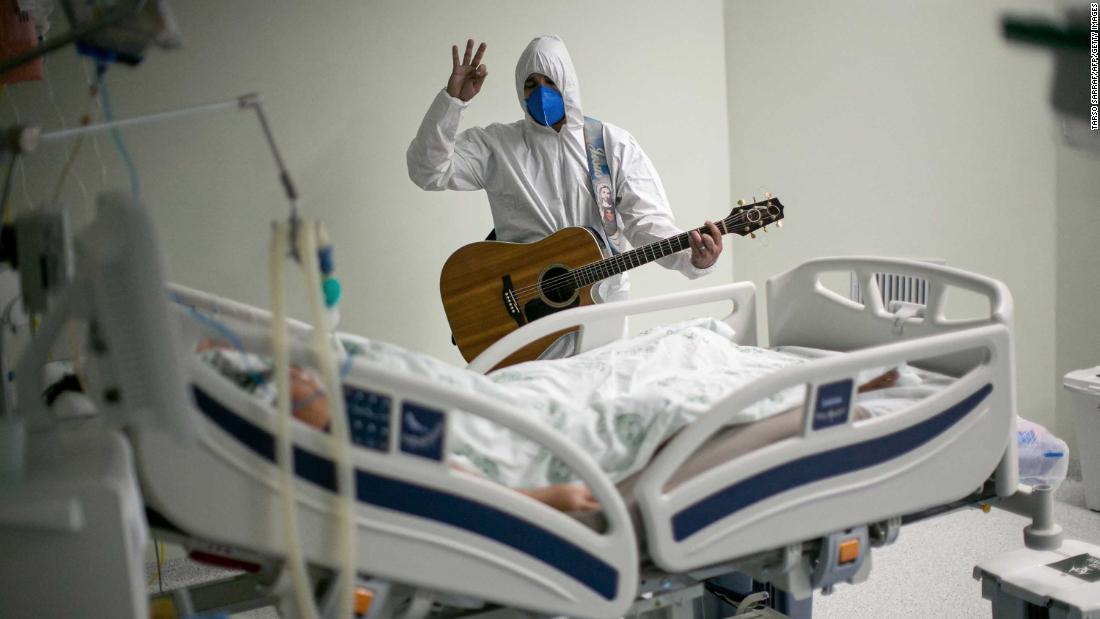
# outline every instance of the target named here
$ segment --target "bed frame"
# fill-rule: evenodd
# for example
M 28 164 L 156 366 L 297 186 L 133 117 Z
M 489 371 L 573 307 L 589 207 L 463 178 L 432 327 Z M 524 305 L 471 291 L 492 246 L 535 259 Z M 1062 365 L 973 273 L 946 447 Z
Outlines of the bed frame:
M 639 601 L 656 574 L 689 585 L 705 575 L 738 567 L 802 596 L 840 580 L 859 581 L 869 570 L 868 530 L 894 534 L 903 517 L 957 504 L 980 490 L 1008 497 L 1017 485 L 1014 432 L 1016 408 L 1009 291 L 999 282 L 955 269 L 904 260 L 856 257 L 813 260 L 767 281 L 767 346 L 807 346 L 847 352 L 778 371 L 735 392 L 676 435 L 649 465 L 634 488 L 641 526 L 637 528 L 618 490 L 592 459 L 548 427 L 484 397 L 353 361 L 344 391 L 352 422 L 357 489 L 358 563 L 361 576 L 408 590 L 432 591 L 440 599 L 474 600 L 540 612 L 583 617 L 621 616 Z M 145 500 L 165 530 L 224 550 L 277 560 L 286 554 L 278 492 L 273 413 L 193 359 L 191 391 L 201 436 L 196 446 L 182 445 L 152 428 L 134 430 L 135 454 Z M 446 465 L 446 416 L 455 409 L 479 415 L 534 439 L 571 467 L 601 502 L 607 526 L 598 531 L 519 493 Z M 578 308 L 538 320 L 501 339 L 469 365 L 482 372 L 531 341 L 568 327 L 580 326 L 579 346 L 586 350 L 622 336 L 628 316 L 727 300 L 734 306 L 722 319 L 735 329 L 741 344 L 756 344 L 756 291 L 752 283 L 739 283 L 652 298 Z M 796 384 L 808 389 L 801 434 L 738 456 L 670 489 L 669 480 L 690 455 L 747 405 Z M 293 430 L 300 527 L 306 559 L 319 571 L 337 569 L 335 488 L 331 437 L 297 422 Z M 949 387 L 899 413 L 882 418 L 854 420 L 855 375 L 862 370 L 906 362 L 958 377 Z M 248 349 L 265 351 L 270 315 L 257 309 L 177 286 L 171 289 L 179 301 L 232 322 Z M 923 313 L 888 311 L 878 299 L 875 272 L 897 273 L 929 280 L 929 305 Z M 946 292 L 954 286 L 986 297 L 990 315 L 965 321 L 948 320 L 943 311 Z M 826 288 L 820 277 L 830 271 L 854 271 L 864 285 L 866 304 L 855 303 Z M 865 549 L 856 565 L 827 560 L 839 535 L 862 535 Z M 309 363 L 307 325 L 292 323 L 293 358 Z M 184 318 L 190 339 L 211 336 Z

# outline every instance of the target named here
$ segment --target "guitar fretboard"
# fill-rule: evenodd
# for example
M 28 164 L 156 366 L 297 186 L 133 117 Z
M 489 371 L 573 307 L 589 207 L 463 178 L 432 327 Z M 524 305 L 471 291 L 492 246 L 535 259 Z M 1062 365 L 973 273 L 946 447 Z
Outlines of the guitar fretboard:
M 571 272 L 573 276 L 577 287 L 585 286 L 602 280 L 672 254 L 690 248 L 689 231 L 660 241 L 624 252 L 619 254 L 575 269 Z M 723 232 L 727 229 L 724 221 L 719 223 L 719 227 Z M 697 228 L 701 234 L 706 232 L 706 228 Z

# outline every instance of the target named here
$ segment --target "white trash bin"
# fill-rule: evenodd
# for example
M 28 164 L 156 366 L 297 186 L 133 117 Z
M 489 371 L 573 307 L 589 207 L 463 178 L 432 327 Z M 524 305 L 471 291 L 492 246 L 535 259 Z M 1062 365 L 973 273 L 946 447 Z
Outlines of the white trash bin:
M 1069 372 L 1064 378 L 1064 386 L 1072 395 L 1072 404 L 1076 429 L 1076 443 L 1081 464 L 1085 490 L 1086 504 L 1090 509 L 1100 511 L 1100 366 Z

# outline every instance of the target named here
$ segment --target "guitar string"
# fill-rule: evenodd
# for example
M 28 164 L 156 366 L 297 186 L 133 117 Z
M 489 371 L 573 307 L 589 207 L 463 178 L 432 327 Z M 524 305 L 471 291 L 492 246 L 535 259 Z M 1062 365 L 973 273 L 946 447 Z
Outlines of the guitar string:
M 511 291 L 516 295 L 525 296 L 532 291 L 537 292 L 540 287 L 544 289 L 549 285 L 557 285 L 583 271 L 592 271 L 597 274 L 604 263 L 609 265 L 617 261 L 621 263 L 627 254 L 641 255 L 644 250 L 668 242 L 671 250 L 671 241 L 675 240 L 684 235 L 682 234 L 675 237 L 670 237 L 618 255 L 602 259 L 595 262 L 572 269 L 568 273 L 554 277 L 543 282 L 539 282 Z M 729 226 L 742 223 L 744 220 L 734 222 L 734 218 L 744 216 L 744 213 L 739 213 L 721 220 L 728 232 L 735 232 Z M 682 248 L 666 255 L 678 252 L 688 248 Z M 701 227 L 695 230 L 702 232 L 706 229 Z M 650 258 L 648 262 L 659 258 Z M 664 251 L 658 247 L 657 251 Z M 603 279 L 611 275 L 599 278 Z
M 660 245 L 667 242 L 671 251 L 673 240 L 678 241 L 687 234 L 682 234 L 675 237 L 671 237 L 627 252 L 578 267 L 566 273 L 535 284 L 511 291 L 513 301 L 525 300 L 536 297 L 545 292 L 559 290 L 571 284 L 575 290 L 577 286 L 575 277 L 583 271 L 588 274 L 599 275 L 604 265 L 614 268 L 615 262 L 619 265 L 628 265 L 627 258 L 628 254 L 645 256 L 644 251 L 648 248 Z M 754 223 L 746 218 L 747 210 L 721 220 L 728 233 L 737 231 L 729 229 L 731 225 L 738 225 L 745 222 Z M 690 245 L 659 257 L 663 257 L 691 248 Z M 596 278 L 593 283 L 612 276 L 618 273 L 613 273 Z M 660 258 L 656 257 L 646 259 L 646 263 Z M 706 228 L 699 228 L 695 230 L 702 232 Z M 664 251 L 661 247 L 656 251 Z
M 671 250 L 673 240 L 680 242 L 680 237 L 686 236 L 684 234 L 672 237 L 614 256 L 607 258 L 573 269 L 566 273 L 535 284 L 511 291 L 513 301 L 525 300 L 532 298 L 548 291 L 555 291 L 565 287 L 561 284 L 571 285 L 577 288 L 576 275 L 599 275 L 601 269 L 609 267 L 613 269 L 617 266 L 628 265 L 630 256 L 643 256 L 646 263 L 664 256 L 649 258 L 645 253 L 647 249 L 667 242 Z M 747 219 L 747 210 L 721 220 L 728 233 L 737 231 L 729 228 L 744 223 L 755 223 Z M 690 244 L 678 250 L 669 252 L 666 256 L 691 248 Z M 611 273 L 597 278 L 593 283 L 612 276 L 618 273 Z M 664 252 L 663 248 L 657 247 L 656 252 Z M 628 266 L 628 270 L 642 264 Z M 699 228 L 695 230 L 702 232 L 706 228 Z

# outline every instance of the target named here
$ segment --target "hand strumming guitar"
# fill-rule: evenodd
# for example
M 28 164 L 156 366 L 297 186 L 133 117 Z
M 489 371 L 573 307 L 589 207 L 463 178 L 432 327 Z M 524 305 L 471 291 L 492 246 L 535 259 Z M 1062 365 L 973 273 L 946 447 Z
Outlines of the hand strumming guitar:
M 697 268 L 702 269 L 708 268 L 715 263 L 723 248 L 722 235 L 717 226 L 712 221 L 706 221 L 704 226 L 708 229 L 705 234 L 701 234 L 697 231 L 691 231 L 689 235 L 690 243 L 692 249 L 691 264 Z
M 449 95 L 465 102 L 469 101 L 478 94 L 487 75 L 487 67 L 480 62 L 488 46 L 484 43 L 480 44 L 474 54 L 474 40 L 468 39 L 464 55 L 460 63 L 458 48 L 456 44 L 452 46 L 452 72 L 447 84 L 446 90 Z

